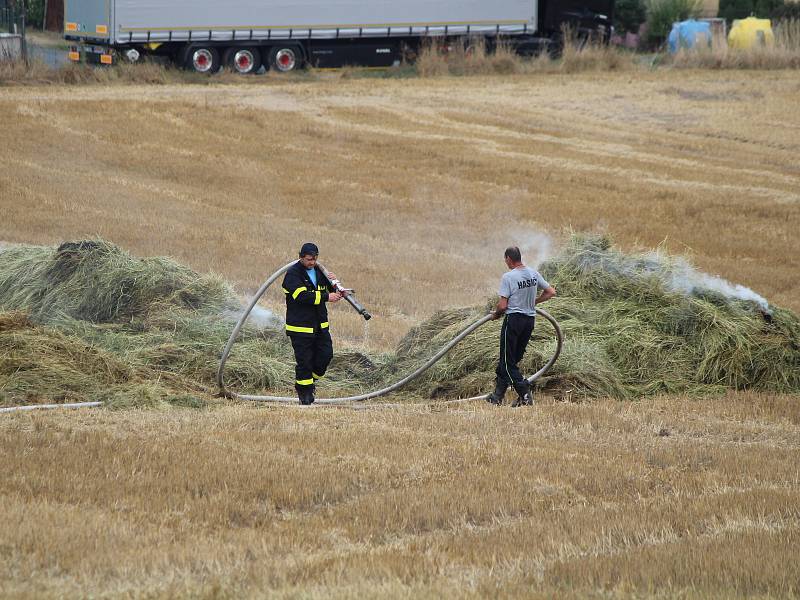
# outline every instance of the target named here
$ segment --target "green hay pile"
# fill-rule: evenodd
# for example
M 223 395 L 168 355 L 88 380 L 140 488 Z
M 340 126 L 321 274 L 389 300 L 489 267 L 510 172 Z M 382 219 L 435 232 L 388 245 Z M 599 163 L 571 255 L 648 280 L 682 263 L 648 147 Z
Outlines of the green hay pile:
M 137 258 L 105 240 L 67 242 L 56 248 L 20 245 L 2 249 L 0 259 L 0 406 L 20 403 L 101 400 L 115 407 L 148 406 L 167 404 L 195 406 L 216 392 L 215 380 L 220 354 L 242 309 L 233 289 L 218 276 L 199 274 L 167 258 Z M 291 347 L 282 330 L 262 329 L 245 325 L 226 365 L 225 378 L 231 390 L 293 393 L 294 361 Z M 370 360 L 355 352 L 339 352 L 331 368 L 329 386 L 333 393 L 364 387 L 368 379 L 364 371 L 374 369 Z
M 216 390 L 215 379 L 219 356 L 242 308 L 231 287 L 218 277 L 198 274 L 166 258 L 136 258 L 106 241 L 67 242 L 58 248 L 16 246 L 0 251 L 0 405 L 46 402 L 103 400 L 110 407 L 203 406 Z M 627 398 L 665 392 L 704 394 L 729 388 L 800 392 L 800 320 L 789 311 L 734 299 L 707 288 L 679 289 L 673 283 L 686 278 L 686 262 L 653 254 L 630 256 L 614 250 L 606 237 L 574 237 L 558 257 L 541 266 L 542 273 L 559 289 L 559 295 L 545 306 L 559 321 L 567 338 L 561 358 L 539 385 L 559 396 L 608 396 Z M 319 393 L 337 396 L 364 393 L 400 379 L 432 355 L 461 329 L 490 310 L 495 298 L 481 306 L 441 311 L 408 333 L 392 354 L 368 357 L 356 352 L 339 349 Z M 243 329 L 226 366 L 225 379 L 230 389 L 250 393 L 293 395 L 294 361 L 290 344 L 281 329 L 261 329 L 248 325 Z M 493 384 L 498 349 L 500 320 L 481 327 L 403 392 L 408 396 L 453 397 L 485 393 Z M 527 374 L 539 369 L 556 348 L 552 328 L 541 318 L 521 367 Z
M 0 313 L 0 357 L 0 405 L 18 403 L 104 401 L 109 408 L 154 407 L 165 405 L 188 406 L 198 408 L 205 406 L 206 401 L 195 387 L 175 378 L 162 377 L 145 368 L 136 368 L 111 352 L 86 343 L 56 329 L 34 325 L 23 312 Z
M 0 311 L 23 311 L 27 325 L 21 327 L 19 313 L 4 314 L 4 320 L 18 325 L 0 330 L 0 346 L 3 358 L 0 370 L 0 402 L 7 404 L 19 402 L 105 400 L 116 406 L 152 406 L 163 402 L 197 406 L 200 402 L 186 397 L 211 392 L 219 357 L 241 307 L 231 287 L 213 274 L 202 276 L 166 258 L 138 258 L 103 240 L 63 243 L 58 249 L 32 246 L 13 246 L 0 252 Z M 250 327 L 242 331 L 240 350 L 230 359 L 227 380 L 250 389 L 280 385 L 293 369 L 282 337 Z M 286 355 L 281 362 L 273 358 Z
M 110 243 L 100 240 L 66 242 L 56 249 L 31 246 L 13 246 L 3 250 L 0 272 L 0 306 L 27 310 L 35 322 L 51 322 L 63 317 L 99 323 L 120 323 L 144 318 L 166 306 L 190 309 L 222 309 L 230 305 L 231 290 L 221 279 L 212 276 L 200 277 L 189 269 L 165 258 L 138 259 Z
M 538 386 L 564 396 L 608 396 L 627 398 L 659 393 L 711 393 L 730 388 L 794 392 L 800 391 L 800 320 L 793 312 L 730 297 L 703 285 L 709 278 L 695 272 L 685 261 L 657 254 L 626 255 L 615 250 L 607 237 L 575 236 L 559 255 L 541 266 L 542 275 L 558 289 L 558 296 L 543 307 L 558 319 L 566 338 L 561 358 Z M 419 391 L 429 396 L 477 394 L 491 386 L 497 358 L 500 322 L 493 322 L 476 331 L 416 384 Z M 410 332 L 398 347 L 398 359 L 404 367 L 431 353 L 464 326 L 488 311 L 494 300 L 481 308 L 442 311 Z M 522 363 L 523 372 L 531 373 L 541 367 L 554 350 L 552 327 L 540 317 L 533 340 Z

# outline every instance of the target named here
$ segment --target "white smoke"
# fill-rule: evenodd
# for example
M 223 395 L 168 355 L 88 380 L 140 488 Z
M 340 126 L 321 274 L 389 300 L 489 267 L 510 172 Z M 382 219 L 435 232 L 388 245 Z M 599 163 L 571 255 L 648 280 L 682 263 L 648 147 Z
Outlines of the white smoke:
M 756 303 L 764 312 L 770 312 L 768 301 L 748 287 L 738 284 L 734 284 L 720 277 L 699 271 L 685 259 L 665 256 L 658 252 L 650 252 L 646 254 L 624 260 L 618 269 L 607 263 L 604 267 L 613 271 L 618 271 L 630 277 L 645 275 L 654 276 L 661 280 L 664 285 L 668 290 L 689 295 L 700 293 L 704 290 L 712 290 L 732 300 L 750 301 Z
M 283 319 L 271 311 L 256 305 L 251 312 L 249 316 L 248 321 L 261 329 L 274 328 L 280 328 L 283 324 Z
M 610 274 L 620 275 L 632 279 L 644 277 L 658 279 L 666 290 L 687 295 L 700 295 L 705 291 L 713 291 L 730 300 L 748 301 L 757 304 L 764 313 L 771 313 L 768 301 L 748 287 L 738 284 L 733 284 L 723 278 L 699 271 L 684 258 L 667 256 L 657 251 L 627 256 L 601 247 L 593 249 L 589 248 L 574 257 L 577 266 L 586 271 L 599 269 Z
M 530 229 L 521 229 L 509 231 L 509 245 L 517 245 L 520 249 L 525 264 L 534 268 L 538 269 L 539 265 L 549 258 L 552 254 L 554 243 L 552 238 L 547 234 L 543 232 Z
M 283 327 L 284 322 L 282 318 L 270 310 L 262 307 L 256 304 L 251 311 L 246 322 L 246 323 L 259 329 L 279 329 Z M 252 299 L 248 297 L 241 311 L 227 310 L 223 313 L 223 317 L 231 320 L 238 321 L 247 306 Z
M 697 270 L 685 259 L 666 256 L 656 251 L 640 255 L 624 257 L 619 255 L 584 253 L 578 261 L 587 267 L 592 266 L 633 278 L 644 275 L 659 278 L 668 290 L 689 295 L 701 293 L 705 290 L 710 290 L 718 293 L 731 300 L 749 301 L 757 304 L 762 311 L 770 313 L 769 303 L 764 297 L 744 285 L 731 283 L 723 278 Z M 553 254 L 555 244 L 553 238 L 546 233 L 532 228 L 515 228 L 507 232 L 507 244 L 519 245 L 525 264 L 537 268 Z
M 709 289 L 717 292 L 728 298 L 755 302 L 764 312 L 769 312 L 769 303 L 765 298 L 747 287 L 740 284 L 734 284 L 720 277 L 708 274 L 697 270 L 683 259 L 674 260 L 671 281 L 667 281 L 668 286 L 675 291 L 680 291 L 687 294 L 691 294 L 698 290 Z

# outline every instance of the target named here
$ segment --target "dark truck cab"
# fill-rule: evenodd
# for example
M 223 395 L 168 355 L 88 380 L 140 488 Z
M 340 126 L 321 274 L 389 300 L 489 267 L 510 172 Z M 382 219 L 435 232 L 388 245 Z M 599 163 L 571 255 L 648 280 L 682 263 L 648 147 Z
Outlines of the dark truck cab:
M 540 31 L 547 34 L 552 39 L 559 36 L 564 26 L 569 27 L 578 39 L 594 38 L 600 41 L 608 42 L 611 36 L 614 10 L 614 0 L 542 0 L 539 9 L 539 23 Z

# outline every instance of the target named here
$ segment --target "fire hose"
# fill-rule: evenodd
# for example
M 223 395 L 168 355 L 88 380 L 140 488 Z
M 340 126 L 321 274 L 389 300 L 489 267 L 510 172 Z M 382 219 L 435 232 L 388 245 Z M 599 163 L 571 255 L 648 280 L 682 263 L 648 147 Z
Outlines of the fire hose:
M 217 373 L 216 381 L 221 396 L 244 400 L 277 403 L 296 403 L 298 398 L 292 397 L 239 394 L 226 389 L 224 381 L 224 368 L 233 346 L 241 330 L 258 301 L 272 284 L 297 261 L 292 261 L 271 275 L 258 290 L 238 320 L 224 348 Z M 364 394 L 338 398 L 328 398 L 317 399 L 314 404 L 327 405 L 342 405 L 360 403 L 392 393 L 415 379 L 431 367 L 468 335 L 492 319 L 491 313 L 478 319 L 466 327 L 421 366 L 407 376 L 387 387 Z M 563 334 L 557 321 L 546 311 L 536 308 L 536 313 L 548 320 L 554 328 L 557 344 L 554 354 L 540 369 L 525 379 L 531 384 L 549 370 L 559 357 L 563 344 Z M 87 402 L 83 403 L 35 405 L 16 407 L 0 408 L 0 413 L 62 408 L 84 408 L 101 406 L 102 402 Z M 372 319 L 370 314 L 350 293 L 342 297 L 366 320 Z M 338 280 L 331 278 L 324 266 L 317 264 L 336 290 L 342 292 L 349 292 Z M 462 403 L 485 399 L 486 394 L 472 397 L 445 401 L 440 404 Z
M 259 300 L 273 283 L 297 262 L 292 261 L 271 275 L 260 287 L 239 319 L 230 336 L 222 354 L 217 374 L 217 383 L 220 395 L 231 398 L 245 400 L 278 403 L 297 403 L 297 397 L 240 394 L 231 392 L 226 389 L 224 381 L 224 367 L 235 341 L 248 317 Z M 421 366 L 407 376 L 387 387 L 364 394 L 338 398 L 327 398 L 317 399 L 314 404 L 327 405 L 336 405 L 358 403 L 384 396 L 397 390 L 417 378 L 439 360 L 468 335 L 493 318 L 491 313 L 478 319 L 466 327 Z M 548 320 L 554 329 L 557 341 L 555 353 L 537 372 L 527 378 L 528 383 L 532 383 L 549 370 L 559 357 L 563 344 L 563 334 L 557 321 L 546 311 L 536 308 L 536 313 Z M 343 297 L 367 321 L 371 316 L 350 294 Z M 336 291 L 345 291 L 338 280 L 332 280 L 324 266 L 318 263 L 319 268 L 331 282 Z M 459 403 L 485 399 L 486 395 L 446 401 L 442 404 Z

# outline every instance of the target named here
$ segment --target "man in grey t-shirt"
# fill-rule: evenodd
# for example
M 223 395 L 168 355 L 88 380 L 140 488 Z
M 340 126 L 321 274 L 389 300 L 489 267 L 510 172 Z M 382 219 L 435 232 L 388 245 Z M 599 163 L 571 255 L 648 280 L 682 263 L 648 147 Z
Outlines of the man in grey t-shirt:
M 502 404 L 504 396 L 509 386 L 513 385 L 519 397 L 511 406 L 533 405 L 533 398 L 530 385 L 520 371 L 517 365 L 523 356 L 533 331 L 535 322 L 535 305 L 556 296 L 556 291 L 537 271 L 526 266 L 522 262 L 521 253 L 518 247 L 508 247 L 505 252 L 505 262 L 510 271 L 503 275 L 500 286 L 498 303 L 494 315 L 495 320 L 505 313 L 501 330 L 500 345 L 500 355 L 496 375 L 496 389 L 487 397 L 487 401 L 493 404 Z M 539 289 L 542 293 L 537 296 Z

